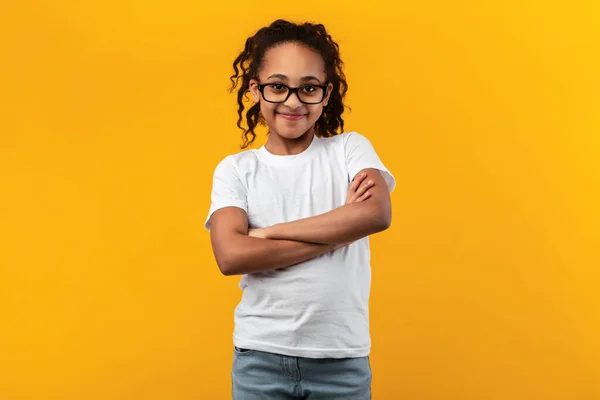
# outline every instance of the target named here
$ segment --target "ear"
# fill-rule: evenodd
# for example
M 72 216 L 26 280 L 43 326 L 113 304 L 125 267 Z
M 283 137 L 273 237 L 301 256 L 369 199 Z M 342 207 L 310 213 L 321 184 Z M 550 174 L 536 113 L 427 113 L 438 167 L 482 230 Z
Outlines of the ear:
M 327 86 L 327 94 L 323 102 L 323 105 L 326 106 L 327 106 L 328 103 L 332 92 L 333 90 L 333 84 L 331 83 L 330 82 Z
M 258 82 L 255 78 L 250 80 L 249 90 L 255 103 L 259 103 L 260 99 L 260 95 L 258 86 Z

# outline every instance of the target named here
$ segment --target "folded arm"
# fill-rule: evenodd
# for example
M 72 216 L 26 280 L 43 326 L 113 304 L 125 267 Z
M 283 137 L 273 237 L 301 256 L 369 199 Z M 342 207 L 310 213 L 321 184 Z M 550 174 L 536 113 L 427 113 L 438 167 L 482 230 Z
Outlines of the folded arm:
M 220 270 L 224 275 L 235 275 L 260 272 L 290 266 L 316 257 L 340 247 L 336 245 L 308 243 L 290 240 L 273 240 L 248 236 L 248 222 L 246 213 L 241 208 L 231 207 L 225 207 L 215 212 L 211 217 L 210 237 L 214 255 Z
M 364 201 L 347 204 L 324 214 L 290 222 L 277 224 L 263 230 L 264 237 L 271 239 L 290 240 L 333 245 L 352 242 L 367 236 L 387 229 L 391 223 L 391 202 L 387 184 L 379 171 L 375 169 L 365 169 L 356 176 L 366 173 L 366 180 L 372 181 L 373 185 L 369 190 L 370 195 L 368 199 Z

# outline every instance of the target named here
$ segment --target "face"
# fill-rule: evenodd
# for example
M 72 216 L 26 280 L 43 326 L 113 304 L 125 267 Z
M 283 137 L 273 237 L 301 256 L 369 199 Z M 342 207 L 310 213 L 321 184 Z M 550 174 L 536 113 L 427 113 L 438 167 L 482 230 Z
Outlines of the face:
M 261 69 L 258 74 L 258 80 L 250 80 L 250 89 L 254 102 L 260 102 L 261 113 L 266 122 L 271 134 L 275 134 L 285 139 L 296 139 L 308 132 L 312 132 L 315 124 L 321 115 L 324 107 L 329 100 L 332 85 L 329 84 L 326 97 L 318 104 L 302 104 L 296 93 L 292 93 L 284 103 L 273 103 L 266 101 L 259 91 L 258 84 L 282 84 L 293 88 L 302 86 L 300 95 L 306 101 L 318 101 L 321 97 L 314 98 L 310 93 L 316 93 L 311 85 L 326 85 L 326 78 L 324 62 L 320 55 L 311 49 L 296 43 L 284 43 L 271 48 L 265 53 Z M 285 91 L 281 86 L 276 85 L 265 88 L 265 93 L 268 99 L 278 99 L 278 92 Z

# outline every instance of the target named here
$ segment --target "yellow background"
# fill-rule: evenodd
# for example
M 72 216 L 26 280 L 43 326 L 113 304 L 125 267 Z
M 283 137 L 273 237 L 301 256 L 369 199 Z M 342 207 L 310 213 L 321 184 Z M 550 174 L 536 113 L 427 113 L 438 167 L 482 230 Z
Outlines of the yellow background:
M 240 297 L 236 279 L 219 275 L 202 225 L 208 208 L 212 172 L 219 159 L 240 149 L 233 96 L 226 92 L 232 62 L 249 34 L 278 17 L 322 21 L 340 43 L 349 81 L 347 128 L 367 135 L 398 180 L 392 229 L 372 238 L 373 258 L 372 315 L 374 398 L 422 400 L 589 400 L 600 399 L 600 109 L 599 2 L 501 1 L 350 2 L 346 1 L 261 2 L 141 1 L 33 1 L 3 0 L 0 4 L 0 400 L 42 399 L 123 400 L 229 399 L 230 392 L 232 312 Z

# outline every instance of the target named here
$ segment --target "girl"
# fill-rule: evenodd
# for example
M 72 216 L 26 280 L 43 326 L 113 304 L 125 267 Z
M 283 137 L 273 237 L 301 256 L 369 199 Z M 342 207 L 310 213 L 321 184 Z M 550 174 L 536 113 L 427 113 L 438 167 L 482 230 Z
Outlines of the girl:
M 243 131 L 243 149 L 253 142 L 257 125 L 267 125 L 269 134 L 265 146 L 228 156 L 219 163 L 214 172 L 210 211 L 206 221 L 216 261 L 223 275 L 243 275 L 239 283 L 244 295 L 234 314 L 233 398 L 241 400 L 268 399 L 369 399 L 371 395 L 370 343 L 368 306 L 371 273 L 368 236 L 387 229 L 391 222 L 390 194 L 396 182 L 365 137 L 355 132 L 343 133 L 344 99 L 347 87 L 337 44 L 320 24 L 296 24 L 278 19 L 246 40 L 244 49 L 233 63 L 232 90 L 237 87 L 238 125 Z M 245 111 L 246 128 L 242 124 L 247 93 L 255 103 Z

